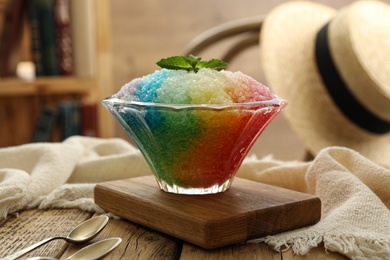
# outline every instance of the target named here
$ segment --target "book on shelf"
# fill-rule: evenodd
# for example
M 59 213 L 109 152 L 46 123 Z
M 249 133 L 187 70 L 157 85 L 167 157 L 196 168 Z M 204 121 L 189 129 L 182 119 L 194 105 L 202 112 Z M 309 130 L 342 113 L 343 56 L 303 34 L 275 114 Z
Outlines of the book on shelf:
M 26 1 L 26 7 L 28 15 L 28 20 L 31 37 L 31 44 L 30 48 L 32 57 L 32 60 L 35 66 L 35 72 L 36 76 L 44 76 L 43 59 L 41 49 L 42 42 L 41 38 L 40 27 L 38 17 L 38 7 L 35 2 L 35 0 L 29 0 L 31 1 Z
M 6 8 L 7 0 L 0 0 L 0 36 L 3 29 L 4 21 L 5 12 Z
M 70 5 L 71 27 L 73 43 L 74 63 L 74 72 L 76 76 L 85 77 L 89 77 L 95 75 L 96 67 L 96 61 L 95 57 L 96 49 L 95 43 L 96 39 L 96 30 L 95 26 L 96 22 L 95 11 L 95 0 L 70 0 Z
M 4 7 L 2 19 L 2 27 L 0 41 L 0 77 L 4 77 L 11 76 L 15 75 L 16 69 L 15 58 L 16 60 L 20 46 L 21 33 L 23 17 L 23 4 L 24 0 L 9 0 L 5 2 Z
M 64 101 L 58 104 L 56 108 L 45 106 L 42 109 L 34 131 L 33 142 L 46 142 L 51 141 L 55 130 L 57 130 L 59 134 L 59 141 L 62 141 L 71 136 L 78 135 L 94 137 L 98 137 L 98 109 L 96 103 L 86 102 L 81 102 L 70 100 L 72 101 Z
M 81 120 L 81 135 L 86 136 L 94 137 L 98 137 L 99 136 L 98 127 L 98 111 L 97 104 L 95 103 L 82 103 L 80 108 Z
M 96 103 L 70 101 L 59 103 L 59 113 L 60 125 L 61 139 L 63 140 L 71 136 L 76 135 L 80 135 L 94 137 L 98 137 L 98 109 Z
M 96 0 L 0 0 L 0 8 L 3 1 L 5 5 L 4 15 L 0 17 L 0 76 L 14 76 L 16 72 L 17 57 L 14 67 L 10 65 L 13 54 L 20 52 L 20 39 L 24 31 L 28 30 L 28 34 L 31 38 L 27 47 L 31 54 L 31 60 L 35 66 L 35 72 L 36 76 L 68 76 L 73 75 L 83 77 L 87 77 L 94 76 L 96 71 L 96 19 L 95 10 Z M 25 20 L 28 26 L 22 26 Z
M 67 102 L 62 102 L 58 105 L 59 117 L 59 124 L 60 130 L 61 140 L 64 140 L 69 137 L 75 135 L 80 135 L 81 131 L 80 126 L 81 126 L 80 121 L 80 105 L 78 102 L 72 101 L 65 101 Z
M 48 142 L 51 140 L 53 131 L 57 122 L 58 118 L 58 111 L 55 109 L 45 106 L 41 109 L 41 110 L 35 129 L 32 142 Z
M 56 44 L 58 59 L 58 63 L 59 75 L 64 76 L 68 76 L 73 75 L 73 62 L 72 35 L 71 26 L 70 19 L 71 21 L 70 12 L 70 0 L 54 0 L 54 12 L 56 40 Z
M 35 43 L 39 44 L 36 49 L 35 46 L 33 49 L 40 52 L 42 65 L 43 75 L 46 76 L 59 76 L 56 42 L 54 16 L 54 4 L 53 0 L 28 0 L 29 4 L 29 8 L 33 9 L 29 12 L 31 16 L 31 23 L 37 23 L 37 29 L 36 31 L 39 36 L 39 40 Z

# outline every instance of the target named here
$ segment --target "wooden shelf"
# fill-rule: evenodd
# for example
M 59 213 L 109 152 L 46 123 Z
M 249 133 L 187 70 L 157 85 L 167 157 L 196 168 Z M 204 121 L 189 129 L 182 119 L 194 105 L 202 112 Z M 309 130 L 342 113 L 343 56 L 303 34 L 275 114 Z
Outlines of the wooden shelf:
M 0 80 L 0 96 L 15 96 L 38 95 L 56 95 L 71 94 L 92 95 L 94 92 L 98 81 L 94 78 L 61 77 L 41 77 L 31 81 L 23 80 L 16 78 L 6 78 Z
M 4 78 L 0 78 L 0 123 L 2 126 L 0 129 L 0 147 L 14 146 L 31 142 L 36 125 L 37 120 L 41 112 L 42 106 L 49 105 L 54 107 L 63 101 L 73 99 L 85 103 L 93 103 L 97 104 L 98 128 L 99 137 L 106 138 L 113 137 L 115 130 L 114 119 L 105 108 L 101 105 L 101 101 L 112 93 L 111 57 L 110 42 L 111 37 L 110 30 L 110 2 L 107 0 L 94 0 L 94 22 L 95 36 L 93 41 L 89 43 L 93 52 L 93 57 L 95 68 L 90 77 L 78 77 L 74 76 L 56 77 L 39 77 L 33 80 L 25 80 L 14 77 Z M 52 141 L 57 141 L 54 137 Z

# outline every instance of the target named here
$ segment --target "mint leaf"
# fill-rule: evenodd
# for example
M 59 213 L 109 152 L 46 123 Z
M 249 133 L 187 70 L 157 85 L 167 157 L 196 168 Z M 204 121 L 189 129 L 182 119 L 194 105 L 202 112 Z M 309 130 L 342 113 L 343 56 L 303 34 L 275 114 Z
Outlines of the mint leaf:
M 156 63 L 156 64 L 162 68 L 164 68 L 174 70 L 184 70 L 197 72 L 201 69 L 203 68 L 216 69 L 221 69 L 225 68 L 229 66 L 229 64 L 221 60 L 217 59 L 212 59 L 208 61 L 202 61 L 201 58 L 193 55 L 189 55 L 188 57 L 180 56 L 174 56 L 163 59 L 162 59 Z
M 188 62 L 192 67 L 192 68 L 196 68 L 197 64 L 201 61 L 201 58 L 193 55 L 190 55 L 186 58 Z
M 179 70 L 181 69 L 189 71 L 193 69 L 193 67 L 189 62 L 187 58 L 183 56 L 173 56 L 168 58 L 162 59 L 156 63 L 159 66 L 163 68 L 174 70 Z
M 218 69 L 222 69 L 227 67 L 230 65 L 226 62 L 218 59 L 211 59 L 213 60 L 205 61 L 201 61 L 197 64 L 197 68 L 199 69 L 203 68 Z

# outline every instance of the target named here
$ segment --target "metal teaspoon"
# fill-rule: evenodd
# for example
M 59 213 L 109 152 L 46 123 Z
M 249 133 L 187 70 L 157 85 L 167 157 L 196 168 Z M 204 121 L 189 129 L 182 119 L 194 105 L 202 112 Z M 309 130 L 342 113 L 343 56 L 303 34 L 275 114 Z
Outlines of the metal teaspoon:
M 66 258 L 65 260 L 84 260 L 82 259 L 94 260 L 101 259 L 107 255 L 113 250 L 121 243 L 122 239 L 117 237 L 113 237 L 115 238 L 110 238 L 99 241 L 85 247 L 81 249 L 72 255 Z M 56 258 L 46 257 L 33 257 L 31 258 L 26 259 L 28 260 L 56 260 Z
M 11 260 L 16 259 L 21 256 L 44 244 L 56 239 L 63 239 L 70 243 L 78 244 L 86 242 L 94 238 L 101 232 L 108 222 L 109 218 L 105 215 L 101 215 L 96 217 L 88 219 L 87 221 L 83 222 L 74 228 L 66 237 L 60 236 L 48 238 L 19 251 L 16 253 L 6 257 L 1 260 Z

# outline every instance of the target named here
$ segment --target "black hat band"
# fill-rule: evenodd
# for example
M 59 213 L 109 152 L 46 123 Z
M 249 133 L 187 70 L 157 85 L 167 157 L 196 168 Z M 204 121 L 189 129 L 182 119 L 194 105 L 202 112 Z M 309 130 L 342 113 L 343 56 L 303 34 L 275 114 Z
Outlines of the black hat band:
M 321 28 L 317 34 L 315 46 L 315 54 L 317 66 L 325 86 L 333 100 L 342 112 L 351 120 L 360 127 L 377 134 L 383 134 L 390 131 L 390 122 L 384 120 L 378 117 L 368 110 L 355 98 L 346 85 L 338 72 L 331 55 L 328 42 L 328 33 L 329 22 Z

